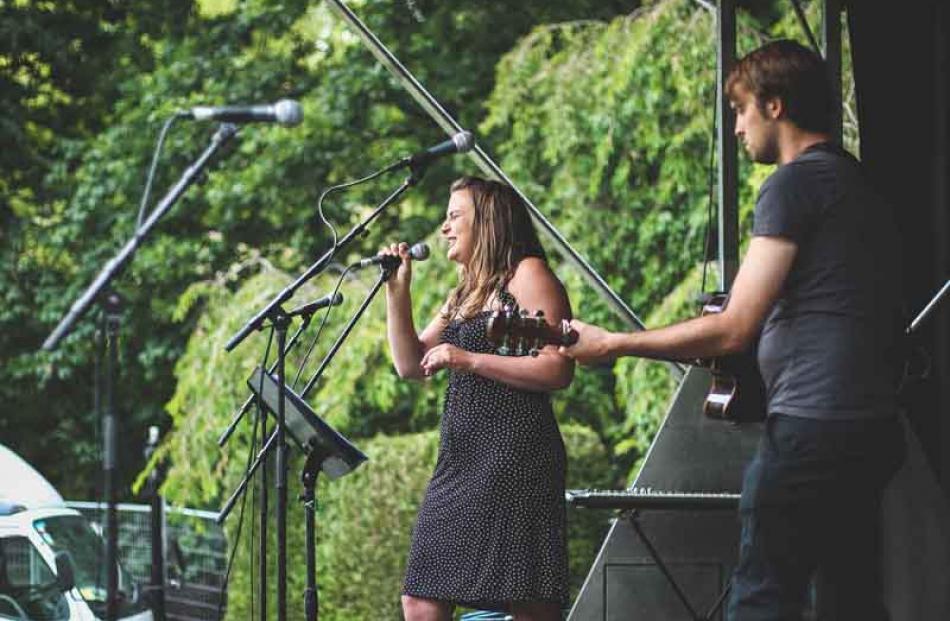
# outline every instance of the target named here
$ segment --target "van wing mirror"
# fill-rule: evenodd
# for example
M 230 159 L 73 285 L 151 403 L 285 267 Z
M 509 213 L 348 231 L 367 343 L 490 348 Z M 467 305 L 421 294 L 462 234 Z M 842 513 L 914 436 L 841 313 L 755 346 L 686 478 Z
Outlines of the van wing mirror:
M 72 590 L 75 586 L 75 573 L 73 561 L 69 553 L 65 551 L 60 551 L 55 554 L 56 575 L 56 582 L 62 592 L 66 592 Z

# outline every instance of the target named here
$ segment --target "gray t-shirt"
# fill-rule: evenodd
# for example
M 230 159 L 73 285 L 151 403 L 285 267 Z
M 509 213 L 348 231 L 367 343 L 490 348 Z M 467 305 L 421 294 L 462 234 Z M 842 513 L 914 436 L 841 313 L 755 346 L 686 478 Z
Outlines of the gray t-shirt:
M 755 208 L 753 235 L 785 237 L 797 243 L 797 254 L 778 301 L 766 321 L 758 345 L 758 358 L 767 393 L 768 412 L 828 420 L 858 419 L 891 416 L 896 413 L 896 383 L 900 360 L 898 349 L 901 319 L 897 276 L 899 272 L 893 216 L 885 202 L 871 190 L 856 159 L 830 143 L 811 146 L 791 162 L 779 167 L 761 187 Z

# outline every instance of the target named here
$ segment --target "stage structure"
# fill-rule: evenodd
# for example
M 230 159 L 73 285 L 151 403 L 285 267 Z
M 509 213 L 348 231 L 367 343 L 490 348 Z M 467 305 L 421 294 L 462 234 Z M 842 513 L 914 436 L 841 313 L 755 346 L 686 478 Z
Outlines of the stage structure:
M 571 621 L 646 619 L 721 619 L 738 550 L 737 506 L 743 468 L 753 454 L 761 428 L 760 423 L 733 424 L 706 418 L 700 412 L 711 378 L 705 369 L 669 364 L 669 370 L 681 382 L 636 480 L 628 490 L 571 490 L 567 500 L 579 506 L 617 511 L 617 515 L 569 615 Z M 738 152 L 733 115 L 722 87 L 736 57 L 736 0 L 695 0 L 698 5 L 714 14 L 717 26 L 718 259 L 721 291 L 728 291 L 739 265 L 738 198 Z M 537 226 L 560 255 L 573 266 L 630 329 L 644 329 L 643 323 L 480 146 L 469 153 L 484 174 L 507 182 L 523 197 Z M 441 128 L 450 136 L 464 129 L 342 0 L 327 0 L 333 10 Z M 799 0 L 788 0 L 810 45 L 827 59 L 839 104 L 841 100 L 842 0 L 823 0 L 820 43 L 809 27 Z M 947 597 L 917 598 L 914 585 L 905 579 L 889 586 L 886 594 L 894 620 L 921 619 L 922 612 L 948 611 Z M 910 444 L 912 469 L 904 468 L 888 492 L 893 499 L 912 494 L 911 487 L 924 488 L 941 504 L 934 516 L 949 514 L 932 472 L 927 471 L 917 442 Z M 931 553 L 945 569 L 950 558 L 950 536 L 943 527 L 933 526 L 935 545 L 914 547 Z M 841 105 L 833 120 L 833 136 L 842 141 Z M 902 575 L 896 564 L 887 557 L 885 575 Z M 908 522 L 906 517 L 885 516 L 885 522 Z M 940 613 L 925 618 L 948 618 Z

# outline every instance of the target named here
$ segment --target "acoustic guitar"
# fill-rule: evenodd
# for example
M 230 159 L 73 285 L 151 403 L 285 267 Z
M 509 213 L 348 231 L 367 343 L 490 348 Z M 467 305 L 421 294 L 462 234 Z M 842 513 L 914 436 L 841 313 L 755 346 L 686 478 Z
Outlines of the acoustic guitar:
M 709 359 L 697 360 L 693 363 L 707 368 L 712 376 L 712 382 L 703 407 L 704 414 L 711 418 L 726 420 L 739 423 L 763 421 L 766 413 L 765 390 L 756 357 L 756 351 L 754 346 L 747 351 Z M 708 300 L 704 303 L 701 315 L 714 314 L 724 311 L 728 298 L 727 294 L 717 293 L 709 296 Z
M 703 406 L 703 414 L 710 418 L 740 423 L 764 420 L 765 412 L 764 386 L 753 351 L 709 359 L 679 360 L 656 358 L 665 361 L 700 366 L 708 369 L 712 376 L 712 382 Z M 577 342 L 578 335 L 565 320 L 559 325 L 548 324 L 541 310 L 531 315 L 528 311 L 507 307 L 488 316 L 486 327 L 486 336 L 496 347 L 497 354 L 506 355 L 537 355 L 539 350 L 546 345 L 570 346 Z M 702 315 L 721 312 L 727 300 L 724 294 L 714 294 L 703 306 Z

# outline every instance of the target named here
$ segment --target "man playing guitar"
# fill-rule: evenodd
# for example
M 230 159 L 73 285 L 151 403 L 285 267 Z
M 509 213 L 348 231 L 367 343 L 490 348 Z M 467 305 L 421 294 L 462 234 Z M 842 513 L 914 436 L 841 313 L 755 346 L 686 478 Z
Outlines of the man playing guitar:
M 795 42 L 775 40 L 742 58 L 727 78 L 726 89 L 736 116 L 735 132 L 753 161 L 779 166 L 761 188 L 756 203 L 751 240 L 724 310 L 663 328 L 634 333 L 612 333 L 576 320 L 570 323 L 578 335 L 577 343 L 560 350 L 582 363 L 604 362 L 623 355 L 680 359 L 712 358 L 745 350 L 757 340 L 759 365 L 766 386 L 766 426 L 756 455 L 745 472 L 740 508 L 742 532 L 728 615 L 732 621 L 800 619 L 810 578 L 817 574 L 822 618 L 875 620 L 888 618 L 881 600 L 878 533 L 881 491 L 903 459 L 903 434 L 896 418 L 897 349 L 901 323 L 898 289 L 899 264 L 892 237 L 892 214 L 863 177 L 858 162 L 830 140 L 831 94 L 826 67 L 819 56 Z

